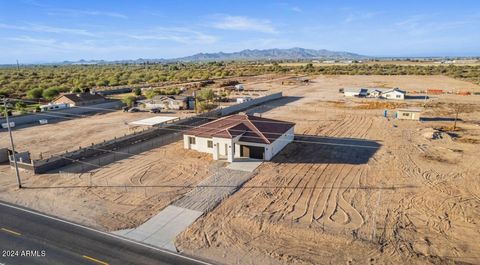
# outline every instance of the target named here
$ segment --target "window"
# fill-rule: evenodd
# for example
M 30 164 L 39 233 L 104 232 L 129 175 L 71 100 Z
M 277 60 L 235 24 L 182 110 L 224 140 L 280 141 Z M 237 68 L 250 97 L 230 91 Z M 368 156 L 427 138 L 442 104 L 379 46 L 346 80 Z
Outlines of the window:
M 207 142 L 207 147 L 209 148 L 213 148 L 213 141 L 209 140 Z
M 401 95 L 396 95 L 396 98 L 401 98 Z
M 407 117 L 411 115 L 408 113 L 402 113 L 402 116 L 406 116 Z
M 189 144 L 196 144 L 196 138 L 194 137 L 189 137 Z

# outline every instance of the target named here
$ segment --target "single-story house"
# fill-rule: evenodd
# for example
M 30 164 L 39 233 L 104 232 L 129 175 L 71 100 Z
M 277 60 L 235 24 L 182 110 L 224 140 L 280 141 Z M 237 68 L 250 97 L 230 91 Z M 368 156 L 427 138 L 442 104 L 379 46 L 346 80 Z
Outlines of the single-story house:
M 71 106 L 67 103 L 50 103 L 46 105 L 40 105 L 40 110 L 43 111 L 47 111 L 61 109 L 65 109 L 70 107 Z
M 381 97 L 382 98 L 386 99 L 403 100 L 405 99 L 406 91 L 401 90 L 397 88 L 395 88 L 382 92 Z
M 153 99 L 142 100 L 138 102 L 145 104 L 145 108 L 150 109 L 155 109 L 157 108 L 162 109 L 183 110 L 190 109 L 194 109 L 195 105 L 195 101 L 194 97 L 188 96 L 167 96 L 159 95 L 152 98 Z
M 384 91 L 380 89 L 370 88 L 369 88 L 367 92 L 366 98 L 367 97 L 373 98 L 377 98 L 381 97 L 381 96 Z
M 105 102 L 106 100 L 102 95 L 89 93 L 64 93 L 66 94 L 62 94 L 55 99 L 50 103 L 55 104 L 67 104 L 71 107 L 78 106 L 82 106 L 95 104 L 99 104 Z
M 345 98 L 346 97 L 363 97 L 367 96 L 368 89 L 364 88 L 346 88 L 343 90 Z
M 420 116 L 422 111 L 421 109 L 398 109 L 395 115 L 397 119 L 404 120 L 420 120 Z
M 289 143 L 293 141 L 294 137 L 294 123 L 270 119 L 244 114 L 238 114 L 221 118 L 196 127 L 184 133 L 184 148 L 212 154 L 214 160 L 220 160 L 224 159 L 229 162 L 233 162 L 235 158 L 252 158 L 257 159 L 270 160 Z

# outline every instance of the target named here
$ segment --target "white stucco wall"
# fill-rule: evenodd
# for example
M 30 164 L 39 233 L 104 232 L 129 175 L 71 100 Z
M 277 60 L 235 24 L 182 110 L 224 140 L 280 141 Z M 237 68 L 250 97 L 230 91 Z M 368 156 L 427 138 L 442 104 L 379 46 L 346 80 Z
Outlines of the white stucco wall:
M 232 163 L 234 156 L 234 140 L 236 139 L 220 138 L 214 137 L 212 138 L 213 142 L 214 150 L 215 148 L 214 155 L 214 159 L 219 159 L 217 158 L 219 157 L 215 158 L 215 151 L 218 150 L 218 155 L 222 157 L 226 156 L 228 161 Z
M 227 161 L 232 162 L 234 158 L 240 158 L 240 146 L 243 145 L 264 147 L 264 160 L 270 160 L 289 143 L 293 141 L 294 137 L 294 127 L 293 127 L 277 139 L 272 143 L 270 145 L 258 143 L 243 142 L 239 141 L 240 135 L 233 139 L 212 137 L 214 138 L 206 138 L 184 135 L 184 148 L 195 150 L 201 152 L 213 154 L 213 159 L 217 160 L 220 158 L 227 158 Z M 189 137 L 195 137 L 195 144 L 189 144 Z M 213 148 L 208 148 L 208 142 L 209 140 L 213 141 Z
M 359 92 L 357 92 L 345 91 L 344 94 L 345 97 L 354 97 L 359 95 Z
M 265 149 L 265 160 L 269 161 L 289 143 L 293 141 L 294 139 L 294 127 L 290 129 L 285 133 L 268 146 Z
M 381 95 L 382 97 L 383 98 L 397 100 L 404 100 L 405 95 L 403 93 L 392 91 L 393 92 L 384 93 Z M 401 97 L 397 98 L 397 95 Z
M 190 149 L 195 150 L 201 152 L 209 153 L 213 153 L 213 148 L 208 148 L 208 140 L 213 140 L 209 138 L 196 137 L 194 136 L 184 135 L 184 148 L 186 149 Z M 195 137 L 196 141 L 196 143 L 194 144 L 189 144 L 189 137 Z

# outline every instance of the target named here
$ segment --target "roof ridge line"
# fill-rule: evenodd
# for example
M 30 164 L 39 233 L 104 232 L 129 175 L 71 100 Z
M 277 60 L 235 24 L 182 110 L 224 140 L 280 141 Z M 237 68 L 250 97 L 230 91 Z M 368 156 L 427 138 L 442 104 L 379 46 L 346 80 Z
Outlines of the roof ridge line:
M 250 119 L 248 115 L 245 116 L 247 116 L 247 120 L 255 129 L 267 142 L 267 143 L 271 144 L 271 141 L 266 137 L 265 136 L 253 123 Z

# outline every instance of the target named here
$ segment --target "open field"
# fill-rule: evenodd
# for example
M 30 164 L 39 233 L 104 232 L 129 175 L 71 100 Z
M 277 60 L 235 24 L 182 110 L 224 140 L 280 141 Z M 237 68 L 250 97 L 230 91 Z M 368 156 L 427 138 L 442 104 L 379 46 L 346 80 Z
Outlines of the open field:
M 404 89 L 472 87 L 478 91 L 478 86 L 444 77 L 354 76 L 318 77 L 311 85 L 286 88 L 286 94 L 292 98 L 287 105 L 279 104 L 274 108 L 267 106 L 256 108 L 263 116 L 297 122 L 296 134 L 305 136 L 287 147 L 271 161 L 260 166 L 258 173 L 235 194 L 210 213 L 198 220 L 177 239 L 177 246 L 184 251 L 218 259 L 227 264 L 280 264 L 284 263 L 307 264 L 411 264 L 467 262 L 480 263 L 480 245 L 476 239 L 480 236 L 478 221 L 480 217 L 480 166 L 477 162 L 480 136 L 480 107 L 468 105 L 468 111 L 459 114 L 465 121 L 459 123 L 460 130 L 450 133 L 444 132 L 453 122 L 436 119 L 426 122 L 392 120 L 381 117 L 383 108 L 366 109 L 358 108 L 358 100 L 343 99 L 337 92 L 339 87 L 372 86 L 398 86 Z M 480 97 L 455 96 L 451 98 L 439 96 L 426 113 L 432 118 L 453 116 L 447 107 L 449 102 L 461 102 L 465 99 L 480 101 Z M 416 100 L 406 105 L 420 105 Z M 342 102 L 340 106 L 332 102 Z

